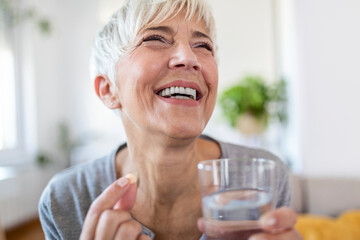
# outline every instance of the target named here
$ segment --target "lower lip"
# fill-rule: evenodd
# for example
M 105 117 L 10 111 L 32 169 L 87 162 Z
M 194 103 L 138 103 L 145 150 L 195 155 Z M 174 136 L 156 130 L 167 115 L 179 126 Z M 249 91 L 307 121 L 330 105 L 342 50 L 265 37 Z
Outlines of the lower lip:
M 193 100 L 183 99 L 169 98 L 165 98 L 158 95 L 157 95 L 161 100 L 167 103 L 184 106 L 193 107 L 199 106 L 201 102 L 201 99 L 197 100 L 198 101 Z

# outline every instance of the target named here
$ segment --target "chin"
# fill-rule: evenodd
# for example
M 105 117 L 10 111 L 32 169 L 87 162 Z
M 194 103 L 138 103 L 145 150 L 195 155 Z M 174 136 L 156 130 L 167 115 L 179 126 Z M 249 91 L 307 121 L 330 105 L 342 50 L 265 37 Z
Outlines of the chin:
M 204 129 L 205 126 L 197 126 L 189 124 L 180 124 L 178 125 L 169 127 L 165 127 L 165 129 L 164 130 L 166 135 L 172 138 L 179 139 L 190 139 L 199 137 L 202 133 Z

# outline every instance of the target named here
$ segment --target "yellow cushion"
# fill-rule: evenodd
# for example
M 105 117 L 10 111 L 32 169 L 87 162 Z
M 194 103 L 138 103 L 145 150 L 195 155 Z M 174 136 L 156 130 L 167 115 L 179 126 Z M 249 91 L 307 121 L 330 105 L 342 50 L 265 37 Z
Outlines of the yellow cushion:
M 338 223 L 348 225 L 354 227 L 355 230 L 356 228 L 359 233 L 360 231 L 360 210 L 350 210 L 344 213 L 338 218 Z M 360 238 L 358 239 L 360 240 Z
M 304 240 L 360 240 L 360 210 L 355 210 L 346 212 L 337 219 L 332 218 L 323 216 L 309 215 L 299 215 L 297 225 L 296 223 L 296 228 L 300 233 Z

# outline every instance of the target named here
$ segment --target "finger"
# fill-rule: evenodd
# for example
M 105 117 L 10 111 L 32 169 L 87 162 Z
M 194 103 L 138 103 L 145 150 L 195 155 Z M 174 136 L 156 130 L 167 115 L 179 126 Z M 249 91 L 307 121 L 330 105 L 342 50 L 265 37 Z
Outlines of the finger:
M 204 233 L 205 231 L 205 226 L 204 219 L 203 218 L 199 218 L 197 222 L 198 229 L 202 232 Z
M 205 222 L 204 218 L 198 218 L 197 225 L 200 231 L 204 233 L 210 239 L 247 239 L 253 234 L 260 231 L 259 229 L 259 225 L 257 221 L 211 221 Z
M 292 229 L 281 233 L 276 234 L 264 233 L 257 234 L 250 237 L 249 240 L 290 240 L 288 239 L 295 240 L 300 240 L 304 239 L 302 237 L 296 230 Z
M 127 221 L 131 220 L 131 216 L 129 212 L 124 211 L 120 210 L 105 210 L 101 215 L 99 219 L 95 234 L 95 239 L 113 239 L 118 228 L 121 224 Z
M 152 238 L 146 235 L 142 234 L 141 234 L 137 240 L 152 240 Z
M 114 239 L 119 240 L 125 240 L 123 239 L 130 240 L 135 240 L 140 236 L 142 232 L 142 228 L 140 224 L 140 223 L 137 222 L 132 220 L 133 221 L 127 221 L 120 225 L 117 231 Z
M 128 189 L 130 184 L 130 180 L 126 177 L 122 177 L 105 189 L 103 193 L 92 203 L 88 212 L 85 219 L 80 239 L 93 239 L 95 234 L 96 226 L 98 222 L 99 218 L 103 211 L 113 208 L 117 201 L 125 194 Z
M 291 209 L 286 207 L 281 207 L 283 208 L 276 209 L 269 212 L 263 215 L 260 220 L 260 225 L 262 229 L 268 232 L 277 232 L 293 228 L 297 220 L 297 216 L 295 212 Z
M 126 211 L 130 211 L 133 207 L 135 203 L 136 199 L 137 189 L 137 185 L 135 184 L 131 184 L 129 187 L 129 189 L 127 191 L 119 201 L 115 204 L 114 209 L 120 209 Z
M 116 181 L 106 189 L 104 191 L 94 202 L 95 206 L 99 206 L 101 211 L 102 210 L 107 209 L 112 209 L 119 200 L 124 197 L 125 193 L 127 193 L 128 189 L 135 182 L 134 180 L 134 176 L 131 174 L 129 174 L 124 177 L 121 178 Z

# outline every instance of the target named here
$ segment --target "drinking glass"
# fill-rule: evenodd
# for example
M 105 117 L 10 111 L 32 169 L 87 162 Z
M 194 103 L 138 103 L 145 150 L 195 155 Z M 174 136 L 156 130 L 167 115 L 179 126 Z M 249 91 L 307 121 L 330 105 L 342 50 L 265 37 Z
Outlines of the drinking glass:
M 236 159 L 222 159 L 208 160 L 199 162 L 198 167 L 202 197 L 202 206 L 203 216 L 205 223 L 205 234 L 208 239 L 231 239 L 244 240 L 253 234 L 260 231 L 260 229 L 258 221 L 261 215 L 273 208 L 275 203 L 275 161 L 270 159 L 256 158 L 238 158 Z

